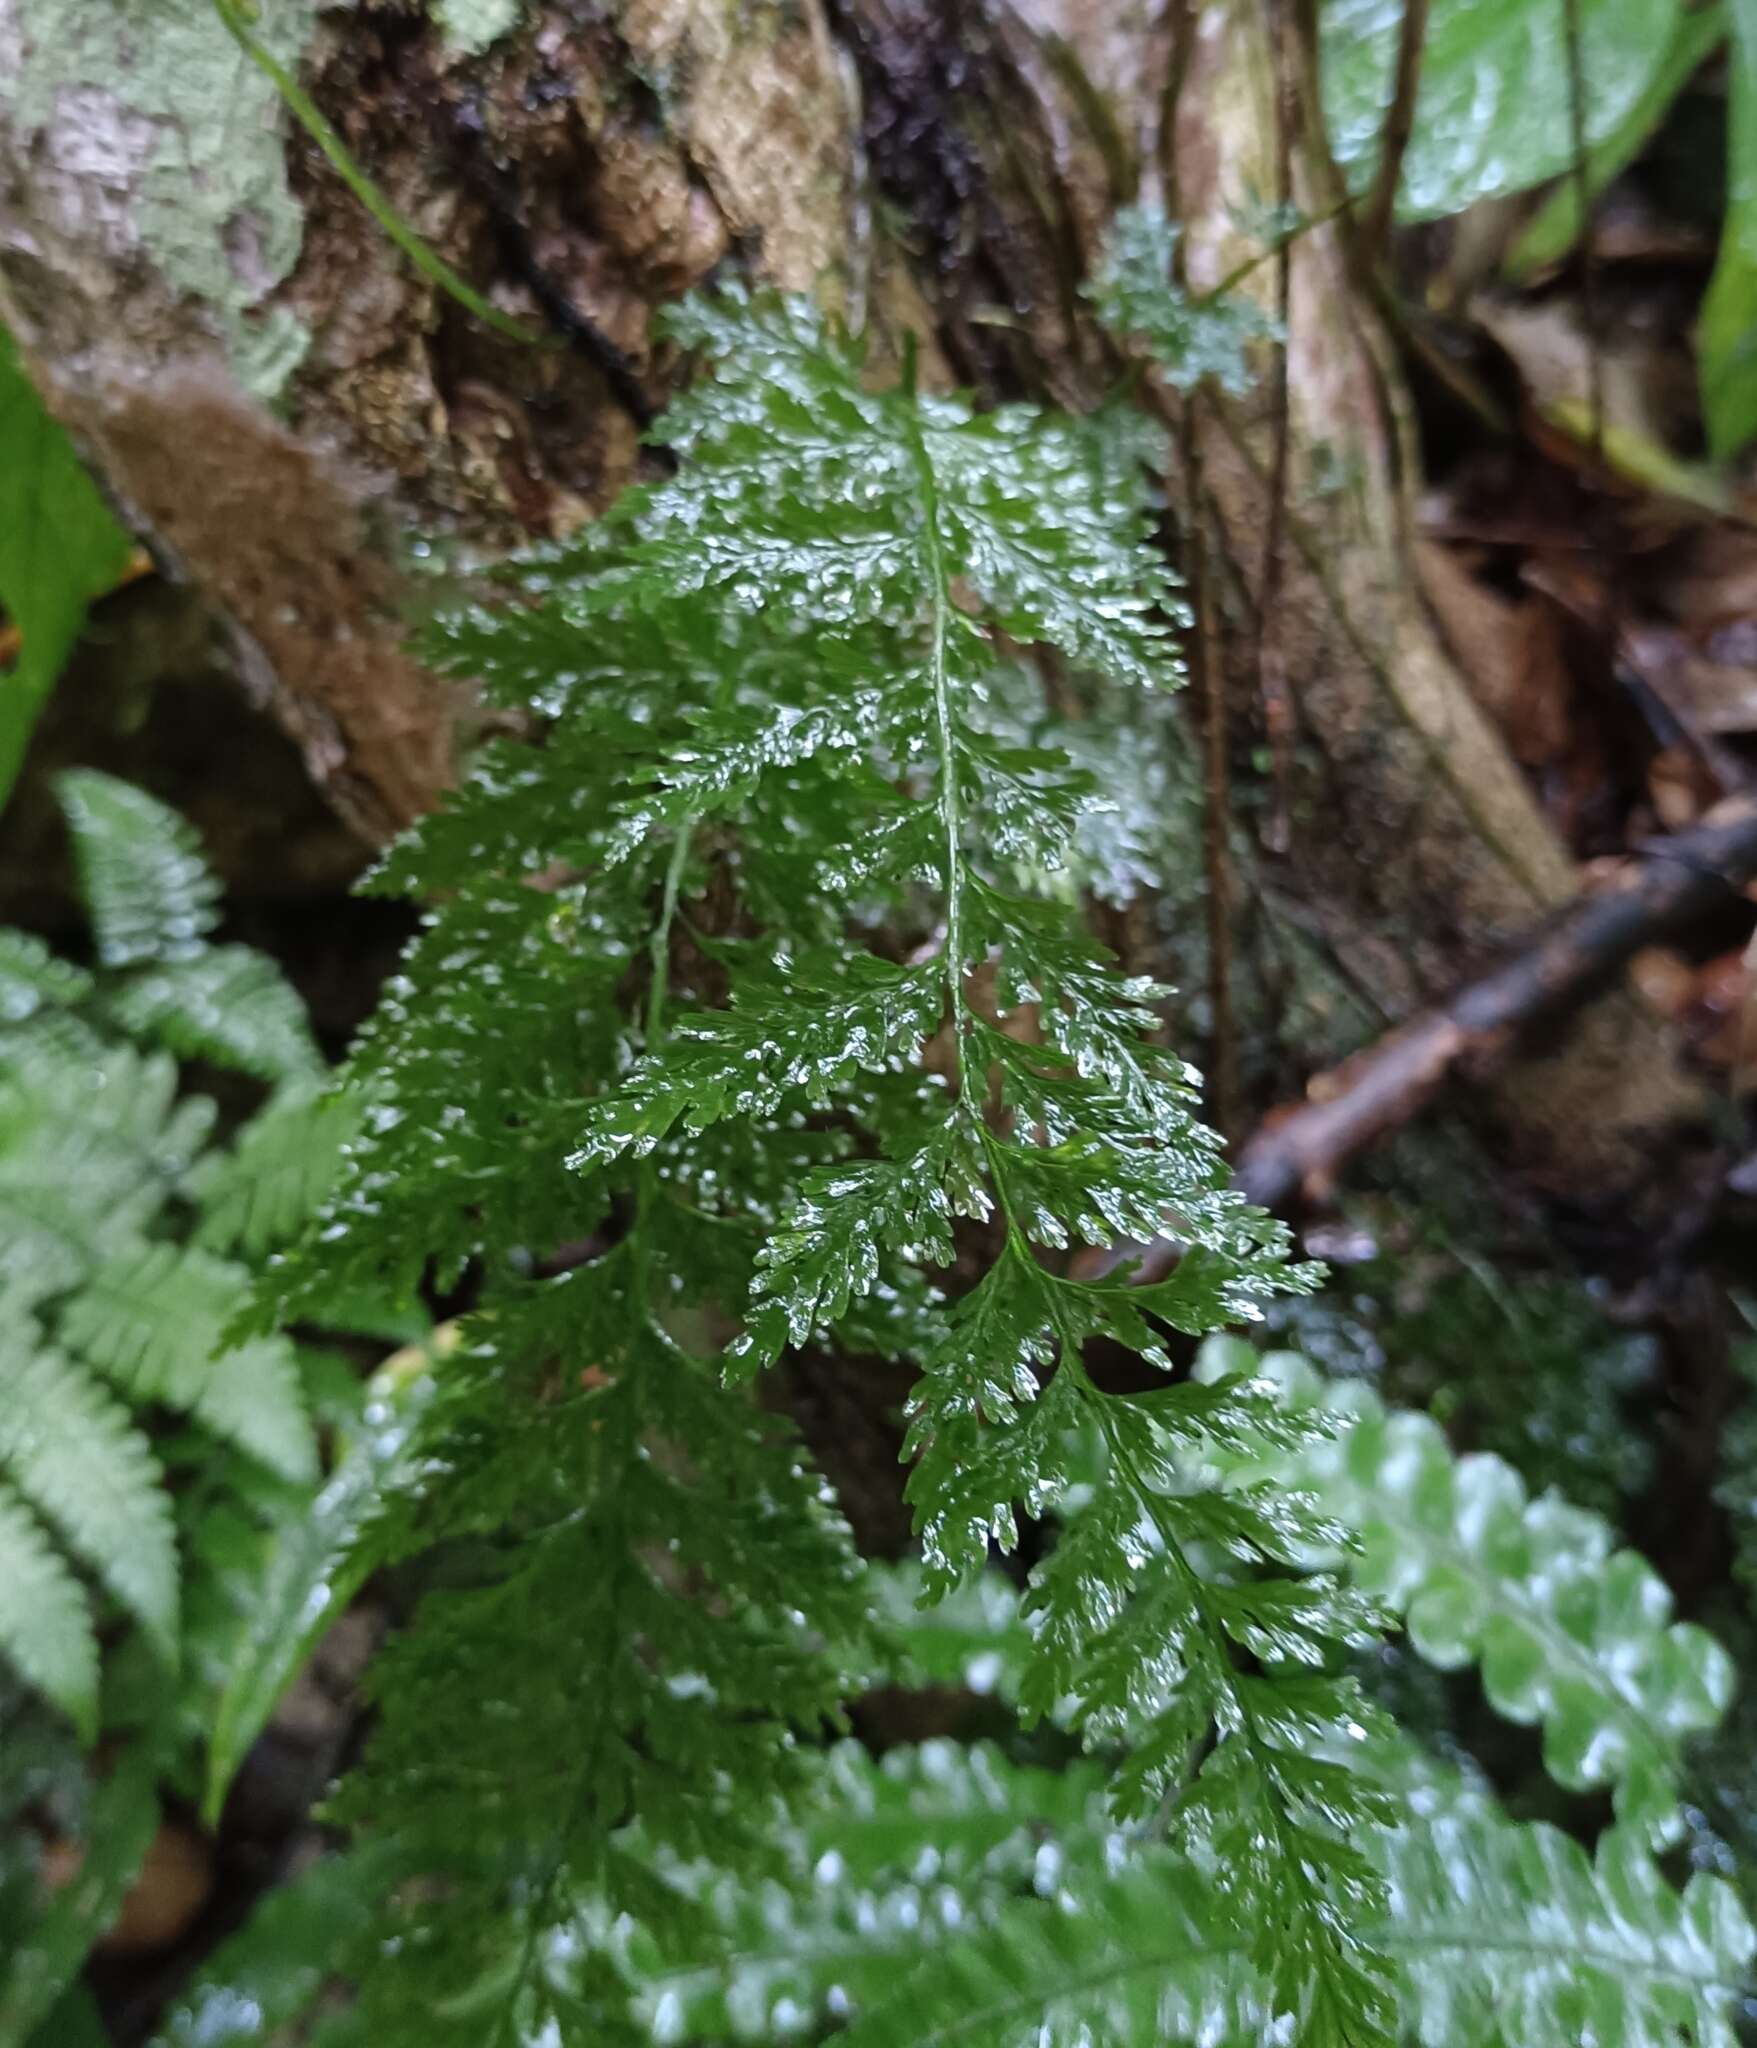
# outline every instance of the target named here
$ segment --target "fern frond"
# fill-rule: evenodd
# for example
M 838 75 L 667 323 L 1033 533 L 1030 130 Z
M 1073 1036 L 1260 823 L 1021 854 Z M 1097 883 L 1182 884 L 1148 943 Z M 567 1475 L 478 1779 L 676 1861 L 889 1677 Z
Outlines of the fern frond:
M 137 1400 L 156 1401 L 189 1415 L 289 1480 L 304 1481 L 316 1476 L 316 1456 L 291 1347 L 283 1338 L 259 1337 L 228 1347 L 223 1336 L 245 1307 L 248 1283 L 243 1272 L 199 1250 L 156 1243 L 125 1251 L 97 1265 L 61 1317 L 60 1334 L 65 1344 Z
M 80 1368 L 50 1350 L 34 1348 L 22 1327 L 0 1332 L 0 1476 L 60 1533 L 71 1551 L 143 1626 L 163 1657 L 174 1656 L 178 1611 L 177 1554 L 170 1506 L 157 1461 L 123 1408 Z
M 474 786 L 388 862 L 379 882 L 443 895 L 354 1065 L 366 1119 L 324 1226 L 272 1279 L 281 1312 L 307 1313 L 335 1289 L 481 1271 L 470 1395 L 436 1410 L 440 1476 L 406 1516 L 408 1543 L 498 1534 L 477 1586 L 433 1599 L 386 1667 L 384 1729 L 355 1811 L 452 1817 L 438 1859 L 496 1828 L 507 1853 L 572 1885 L 610 1882 L 601 1835 L 631 1815 L 671 1854 L 728 1848 L 733 1818 L 700 1768 L 666 1782 L 649 1762 L 682 1758 L 652 1670 L 719 1672 L 693 1754 L 733 1783 L 782 1788 L 777 1738 L 832 1697 L 822 1653 L 798 1666 L 741 1634 L 780 1522 L 748 1523 L 774 1474 L 721 1494 L 752 1411 L 703 1376 L 749 1374 L 791 1341 L 919 1349 L 910 1446 L 930 1586 L 943 1593 L 1068 1488 L 1070 1435 L 1097 1431 L 1111 1448 L 1102 1500 L 1080 1511 L 1036 1597 L 1057 1620 L 1034 1654 L 1065 1673 L 1096 1744 L 1135 1752 L 1117 1782 L 1126 1809 L 1181 1795 L 1184 1833 L 1233 1870 L 1279 1957 L 1271 1998 L 1319 2039 L 1334 2008 L 1362 2042 L 1382 2035 L 1387 1998 L 1353 1931 L 1374 1886 L 1349 1840 L 1379 1809 L 1364 1780 L 1298 1753 L 1322 1733 L 1347 1755 L 1370 1717 L 1328 1666 L 1371 1625 L 1365 1601 L 1292 1563 L 1311 1531 L 1265 1489 L 1216 1503 L 1172 1486 L 1176 1452 L 1264 1420 L 1247 1388 L 1118 1401 L 1086 1375 L 1084 1346 L 1104 1337 L 1167 1367 L 1163 1327 L 1201 1332 L 1312 1276 L 1288 1262 L 1286 1234 L 1232 1194 L 1189 1067 L 1158 1044 L 1157 987 L 1124 979 L 1063 903 L 1021 893 L 1061 866 L 1102 791 L 1062 747 L 1009 725 L 1019 646 L 1043 643 L 1135 694 L 1176 683 L 1176 602 L 1151 539 L 1136 438 L 1113 420 L 1079 422 L 877 385 L 861 347 L 801 303 L 734 293 L 679 308 L 672 332 L 717 365 L 666 417 L 680 472 L 526 572 L 534 603 L 441 625 L 439 654 L 550 721 L 540 751 L 494 753 Z M 1053 1270 L 1058 1248 L 1141 1236 L 1171 1223 L 1190 1252 L 1157 1290 L 1082 1287 Z M 555 1887 L 537 1882 L 524 1954 L 495 2008 L 538 2033 L 556 1992 L 539 1960 L 560 1939 Z M 947 1316 L 933 1293 L 966 1221 L 999 1236 L 989 1273 Z M 1113 1560 L 1132 1531 L 1141 1560 L 1102 1613 L 1078 1564 L 1081 1542 Z M 708 1598 L 660 1599 L 641 1546 L 687 1557 Z M 571 1475 L 567 1511 L 528 1494 L 538 1436 Z M 902 959 L 846 940 L 882 917 L 919 936 Z M 491 1731 L 518 1723 L 543 1767 L 509 1776 Z M 988 969 L 1015 1033 L 979 1003 L 973 977 Z M 840 1582 L 821 1556 L 810 1574 L 826 1612 Z M 557 1245 L 590 1263 L 536 1283 Z M 563 1680 L 590 1651 L 592 1709 Z M 718 1502 L 719 1536 L 697 1546 L 704 1499 Z M 787 1601 L 836 1641 L 799 1586 Z M 657 1476 L 688 1475 L 658 1514 Z
M 4 1477 L 0 1479 L 0 1649 L 22 1678 L 65 1713 L 86 1742 L 96 1739 L 99 1676 L 97 1642 L 84 1591 L 38 1522 Z
M 56 956 L 35 934 L 0 927 L 0 1028 L 20 1024 L 42 1008 L 65 1008 L 81 1002 L 92 991 L 92 977 L 79 967 Z
M 0 1212 L 8 1229 L 40 1243 L 52 1238 L 64 1248 L 53 1266 L 27 1267 L 33 1292 L 64 1287 L 88 1259 L 142 1230 L 159 1213 L 198 1153 L 213 1123 L 214 1105 L 200 1097 L 178 1098 L 178 1073 L 170 1057 L 96 1040 L 79 1024 L 65 1034 L 40 1017 L 7 1038 L 0 1073 Z
M 839 1744 L 824 1757 L 810 1814 L 788 1836 L 783 1870 L 753 1883 L 725 1873 L 685 1868 L 672 1877 L 679 1891 L 698 1895 L 703 1912 L 690 1921 L 646 1931 L 625 1952 L 620 1973 L 645 2038 L 769 2041 L 883 2006 L 923 1954 L 948 1952 L 1020 1893 L 1053 1889 L 1062 1872 L 1063 1845 L 1102 1829 L 1102 1800 L 1096 1772 L 1081 1767 L 1055 1772 L 1012 1765 L 995 1747 L 936 1740 L 873 1759 L 855 1744 Z
M 192 958 L 173 958 L 146 967 L 109 992 L 106 1006 L 119 1028 L 136 1039 L 160 1043 L 183 1059 L 201 1059 L 275 1083 L 310 1082 L 322 1068 L 301 1001 L 272 960 L 244 946 L 209 946 Z
M 1429 2048 L 1498 2048 L 1512 2038 L 1531 2048 L 1576 2048 L 1584 2040 L 1616 2041 L 1625 2048 L 1672 2048 L 1683 2039 L 1707 2048 L 1733 2048 L 1754 1938 L 1730 1885 L 1701 1875 L 1675 1893 L 1643 1851 L 1621 1837 L 1607 1841 L 1594 1862 L 1579 1845 L 1548 1826 L 1522 1827 L 1468 1807 L 1384 1836 L 1378 1845 L 1393 1911 L 1365 1934 L 1395 1963 L 1407 2037 Z M 934 1949 L 908 1982 L 837 2037 L 853 2048 L 925 2048 L 928 2043 L 990 2048 L 1081 2048 L 1089 2041 L 1261 2040 L 1273 2005 L 1250 1963 L 1257 1935 L 1202 1868 L 1150 1851 L 1119 1879 L 1075 1868 L 1061 1900 L 1012 1905 L 976 1938 Z M 1340 2014 L 1328 2037 L 1340 2046 L 1354 2038 Z
M 61 776 L 56 787 L 73 839 L 84 902 L 91 920 L 100 961 L 107 969 L 194 959 L 217 920 L 218 889 L 192 829 L 174 811 L 134 785 L 92 770 L 75 770 Z
M 1155 986 L 1124 981 L 1061 907 L 1018 896 L 992 859 L 1059 867 L 1094 790 L 1058 749 L 1004 744 L 985 729 L 982 710 L 1007 639 L 1045 643 L 1137 690 L 1176 679 L 1167 644 L 1169 593 L 1122 466 L 1102 433 L 1016 408 L 980 416 L 958 401 L 873 389 L 860 351 L 801 308 L 731 297 L 675 315 L 676 332 L 718 358 L 721 375 L 678 403 L 666 430 L 687 459 L 679 478 L 643 503 L 617 598 L 656 609 L 710 593 L 737 612 L 763 605 L 824 646 L 889 620 L 898 650 L 871 693 L 842 711 L 841 745 L 872 750 L 877 736 L 920 762 L 897 808 L 924 828 L 905 839 L 907 875 L 867 869 L 863 887 L 927 871 L 944 910 L 944 941 L 919 968 L 856 955 L 837 976 L 788 953 L 761 979 L 734 976 L 731 1008 L 689 1022 L 594 1113 L 575 1163 L 591 1169 L 732 1114 L 762 1122 L 838 1105 L 859 1119 L 855 1076 L 914 1063 L 947 1016 L 953 1086 L 878 1133 L 884 1157 L 818 1174 L 765 1252 L 750 1325 L 732 1356 L 744 1370 L 833 1322 L 878 1282 L 886 1259 L 949 1261 L 954 1218 L 1004 1219 L 1003 1250 L 925 1361 L 909 1439 L 930 1585 L 952 1585 L 1012 1534 L 1015 1502 L 1038 1513 L 1062 1491 L 1065 1432 L 1096 1420 L 1111 1451 L 1109 1481 L 1035 1579 L 1044 1661 L 1029 1705 L 1077 1694 L 1092 1737 L 1137 1745 L 1117 1790 L 1127 1812 L 1182 1790 L 1184 1817 L 1249 1895 L 1271 1900 L 1277 1996 L 1314 2039 L 1383 2034 L 1385 1998 L 1351 1931 L 1374 1892 L 1372 1874 L 1343 1837 L 1377 1811 L 1371 1796 L 1303 1754 L 1317 1736 L 1361 1731 L 1370 1717 L 1351 1688 L 1313 1673 L 1372 1627 L 1368 1604 L 1338 1585 L 1294 1578 L 1297 1520 L 1265 1491 L 1219 1504 L 1181 1500 L 1159 1481 L 1177 1438 L 1228 1425 L 1185 1390 L 1168 1389 L 1149 1407 L 1099 1395 L 1080 1354 L 1099 1335 L 1167 1364 L 1148 1317 L 1203 1331 L 1305 1277 L 1285 1264 L 1285 1236 L 1231 1195 L 1187 1065 L 1153 1043 Z M 1151 1236 L 1171 1217 L 1191 1249 L 1186 1271 L 1150 1300 L 1074 1285 L 1038 1262 L 1036 1250 Z M 1033 1008 L 1034 1034 L 1002 1032 L 971 1000 L 968 973 L 997 958 L 1001 1003 Z M 1218 1538 L 1245 1569 L 1221 1584 L 1195 1568 L 1192 1546 Z M 1002 1117 L 991 1123 L 979 1105 L 998 1080 Z
M 1615 2040 L 1632 2048 L 1666 2048 L 1685 2039 L 1699 2048 L 1736 2048 L 1757 1941 L 1734 1890 L 1724 1879 L 1697 1873 L 1679 1893 L 1668 1882 L 1634 1832 L 1621 1827 L 1605 1835 L 1592 1856 L 1578 1842 L 1549 1825 L 1519 1825 L 1457 1804 L 1397 1833 L 1385 1857 L 1394 1917 L 1382 1939 L 1401 1966 L 1412 2033 L 1430 2048 L 1497 2048 L 1509 2036 L 1563 2048 L 1587 2039 Z
M 1169 383 L 1186 392 L 1209 378 L 1221 389 L 1242 396 L 1253 386 L 1247 351 L 1254 342 L 1277 338 L 1277 327 L 1251 299 L 1227 291 L 1196 297 L 1172 279 L 1181 228 L 1155 206 L 1125 207 L 1114 219 L 1103 256 L 1086 291 L 1102 319 L 1119 337 L 1144 342 Z
M 359 1103 L 350 1097 L 293 1084 L 278 1091 L 239 1133 L 229 1151 L 208 1151 L 186 1177 L 186 1187 L 200 1208 L 194 1241 L 211 1252 L 238 1254 L 254 1262 L 296 1239 L 329 1195 L 341 1171 L 344 1149 L 359 1127 Z
M 1278 1352 L 1260 1360 L 1235 1340 L 1213 1340 L 1197 1370 L 1218 1380 L 1243 1368 L 1269 1376 L 1287 1414 L 1329 1417 L 1332 1434 L 1302 1452 L 1236 1457 L 1233 1470 L 1302 1490 L 1358 1536 L 1358 1549 L 1328 1553 L 1366 1591 L 1402 1615 L 1413 1647 L 1442 1670 L 1479 1662 L 1488 1701 L 1512 1721 L 1542 1726 L 1546 1766 L 1561 1785 L 1577 1790 L 1612 1787 L 1624 1825 L 1664 1841 L 1675 1830 L 1681 1746 L 1688 1736 L 1716 1725 L 1731 1698 L 1735 1673 L 1726 1652 L 1704 1629 L 1672 1619 L 1672 1599 L 1650 1565 L 1617 1542 L 1604 1518 L 1548 1495 L 1533 1501 L 1513 1468 L 1491 1454 L 1455 1456 L 1432 1418 L 1387 1407 L 1359 1380 L 1328 1384 L 1298 1355 Z

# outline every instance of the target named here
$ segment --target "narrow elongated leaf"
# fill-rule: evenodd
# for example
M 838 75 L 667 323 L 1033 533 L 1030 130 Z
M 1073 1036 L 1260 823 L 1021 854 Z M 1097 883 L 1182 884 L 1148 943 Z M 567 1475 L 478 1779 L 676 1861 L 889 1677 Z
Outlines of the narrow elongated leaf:
M 209 1741 L 204 1816 L 216 1824 L 230 1782 L 288 1683 L 364 1582 L 376 1559 L 363 1539 L 388 1499 L 414 1475 L 414 1439 L 433 1387 L 429 1377 L 380 1374 L 369 1387 L 351 1442 L 305 1514 L 290 1528 L 275 1549 L 254 1600 L 246 1630 L 218 1702 Z

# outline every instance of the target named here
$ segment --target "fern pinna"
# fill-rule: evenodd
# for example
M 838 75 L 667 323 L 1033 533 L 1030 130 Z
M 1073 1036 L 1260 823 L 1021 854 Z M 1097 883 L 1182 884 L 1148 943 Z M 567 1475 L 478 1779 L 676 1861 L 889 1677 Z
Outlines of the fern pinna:
M 1485 2043 L 1503 2019 L 1504 1971 L 1445 2008 L 1408 1905 L 1443 1918 L 1410 1816 L 1453 1814 L 1344 1669 L 1387 1621 L 1316 1473 L 1345 1416 L 1284 1398 L 1249 1359 L 1177 1377 L 1170 1342 L 1251 1318 L 1270 1293 L 1313 1285 L 1277 1226 L 1232 1192 L 1191 1071 L 1157 1039 L 1156 985 L 1119 975 L 1058 882 L 1105 793 L 1063 744 L 1018 716 L 1019 659 L 1046 648 L 1078 678 L 1143 696 L 1175 686 L 1177 605 L 1152 545 L 1141 439 L 1124 420 L 985 411 L 876 373 L 861 346 L 797 302 L 731 293 L 674 310 L 671 336 L 710 367 L 660 425 L 679 467 L 580 538 L 508 570 L 508 597 L 442 617 L 429 653 L 542 730 L 490 746 L 465 791 L 388 857 L 374 887 L 424 898 L 427 923 L 349 1067 L 361 1128 L 325 1219 L 274 1271 L 262 1315 L 311 1316 L 340 1291 L 467 1287 L 472 1305 L 407 1461 L 351 1565 L 423 1556 L 420 1603 L 379 1664 L 374 1739 L 331 1810 L 357 1830 L 348 1868 L 312 1891 L 325 1926 L 351 1881 L 386 1905 L 327 1956 L 355 1990 L 316 2023 L 321 2044 L 541 2044 L 822 2034 L 847 2024 L 863 2044 L 1208 2039 L 1372 2045 L 1467 2009 Z M 932 1857 L 950 1885 L 922 1970 L 898 1978 L 933 1917 L 862 1902 L 849 1812 L 889 1802 L 885 1768 L 826 1742 L 894 1635 L 833 1500 L 757 1387 L 781 1351 L 918 1362 L 906 1447 L 927 1599 L 965 1599 L 1029 1517 L 1045 1526 L 1007 1658 L 1017 1714 L 1070 1731 L 1103 1765 L 1054 1798 L 995 1762 L 970 1862 L 942 1865 L 959 1825 L 927 1793 L 885 1840 L 894 1884 Z M 1636 1846 L 1605 1881 L 1569 1867 L 1576 1925 L 1623 1925 L 1640 1874 L 1658 2003 L 1622 2006 L 1630 2043 L 1724 2014 L 1744 1938 L 1715 1904 L 1681 1906 Z M 1568 1859 L 1469 1810 L 1461 1829 L 1492 1918 L 1523 1911 L 1509 1870 Z M 1172 1228 L 1183 1256 L 1153 1287 L 1077 1279 L 1068 1253 Z M 1579 2041 L 1560 1994 L 1509 2039 Z M 197 1996 L 168 2038 L 229 2039 Z M 1671 2000 L 1666 1928 L 1703 1988 Z

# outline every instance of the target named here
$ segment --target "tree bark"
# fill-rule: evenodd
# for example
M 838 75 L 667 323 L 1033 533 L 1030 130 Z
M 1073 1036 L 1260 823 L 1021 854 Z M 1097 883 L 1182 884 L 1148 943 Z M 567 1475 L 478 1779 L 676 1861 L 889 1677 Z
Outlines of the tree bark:
M 1251 252 L 1235 221 L 1291 156 L 1295 199 L 1315 214 L 1335 198 L 1310 119 L 1309 54 L 1272 0 L 1183 7 L 1113 0 L 514 0 L 505 34 L 460 50 L 409 0 L 320 12 L 314 0 L 265 0 L 262 27 L 388 198 L 480 291 L 559 345 L 530 350 L 485 328 L 413 269 L 363 212 L 200 0 L 0 0 L 0 304 L 46 394 L 167 566 L 196 585 L 234 630 L 245 684 L 296 739 L 316 782 L 358 832 L 379 841 L 441 798 L 470 715 L 404 652 L 412 539 L 467 560 L 592 518 L 642 469 L 638 422 L 678 373 L 648 333 L 654 308 L 724 267 L 822 297 L 891 340 L 906 327 L 929 338 L 928 366 L 994 395 L 1090 404 L 1114 383 L 1120 361 L 1088 316 L 1078 288 L 1116 205 L 1158 186 L 1187 224 L 1191 282 L 1209 286 Z M 1258 692 L 1259 600 L 1271 609 L 1275 663 L 1296 722 L 1287 850 L 1258 860 L 1259 888 L 1296 902 L 1344 974 L 1388 1022 L 1434 999 L 1575 886 L 1573 867 L 1425 612 L 1411 561 L 1408 399 L 1340 223 L 1301 236 L 1289 256 L 1287 417 L 1268 402 L 1203 408 L 1201 473 L 1225 568 L 1227 704 L 1250 707 Z M 1630 1179 L 1649 1127 L 1681 1105 L 1669 1037 L 1625 995 L 1549 1062 L 1539 1091 L 1520 1074 L 1498 1084 L 1493 1110 L 1551 1180 Z M 1305 81 L 1301 134 L 1278 138 L 1289 76 Z M 1288 544 L 1270 576 L 1262 536 L 1279 527 Z M 1275 298 L 1273 264 L 1248 284 Z

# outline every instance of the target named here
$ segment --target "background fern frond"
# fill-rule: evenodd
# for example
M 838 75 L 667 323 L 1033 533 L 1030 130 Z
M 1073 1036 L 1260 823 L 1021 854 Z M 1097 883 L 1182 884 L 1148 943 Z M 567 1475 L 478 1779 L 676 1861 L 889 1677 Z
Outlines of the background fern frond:
M 186 1176 L 186 1188 L 200 1208 L 194 1242 L 215 1253 L 234 1253 L 254 1263 L 297 1238 L 328 1197 L 341 1171 L 344 1148 L 358 1129 L 359 1105 L 354 1099 L 296 1084 L 281 1088 L 239 1132 L 228 1151 L 207 1151 Z
M 98 1644 L 84 1591 L 46 1532 L 5 1480 L 0 1481 L 0 1635 L 0 1648 L 21 1676 L 65 1713 L 85 1740 L 96 1739 L 98 1700 Z
M 183 1059 L 200 1059 L 274 1083 L 310 1082 L 322 1067 L 300 999 L 271 960 L 244 946 L 213 946 L 188 959 L 170 959 L 151 965 L 122 983 L 109 996 L 108 1007 L 119 1028 L 135 1039 L 162 1044 Z
M 98 1264 L 60 1317 L 60 1333 L 67 1346 L 137 1400 L 158 1402 L 191 1416 L 290 1480 L 308 1480 L 316 1474 L 315 1456 L 291 1347 L 283 1338 L 261 1337 L 228 1347 L 224 1335 L 242 1312 L 247 1298 L 245 1275 L 198 1249 L 154 1243 L 121 1253 Z
M 91 770 L 63 774 L 57 787 L 73 840 L 82 893 L 102 965 L 111 969 L 194 958 L 217 921 L 219 891 L 192 829 L 174 811 L 134 785 Z
M 1646 1561 L 1619 1546 L 1604 1518 L 1547 1495 L 1533 1501 L 1513 1469 L 1493 1454 L 1454 1455 L 1432 1418 L 1386 1407 L 1361 1381 L 1327 1383 L 1297 1354 L 1277 1352 L 1261 1359 L 1234 1340 L 1213 1340 L 1197 1370 L 1216 1379 L 1244 1368 L 1265 1374 L 1290 1412 L 1328 1414 L 1335 1434 L 1290 1457 L 1283 1452 L 1233 1466 L 1302 1490 L 1358 1536 L 1358 1547 L 1335 1558 L 1358 1584 L 1401 1614 L 1413 1647 L 1443 1670 L 1479 1662 L 1489 1703 L 1511 1720 L 1543 1727 L 1545 1765 L 1569 1789 L 1614 1788 L 1620 1819 L 1663 1842 L 1675 1832 L 1681 1751 L 1685 1738 L 1717 1724 L 1733 1693 L 1732 1661 L 1705 1629 L 1673 1619 L 1671 1597 Z
M 144 1627 L 162 1657 L 174 1657 L 178 1610 L 177 1556 L 172 1517 L 157 1460 L 124 1409 L 81 1369 L 49 1349 L 31 1349 L 27 1325 L 19 1323 L 0 1333 L 0 1477 L 60 1532 L 68 1547 Z

